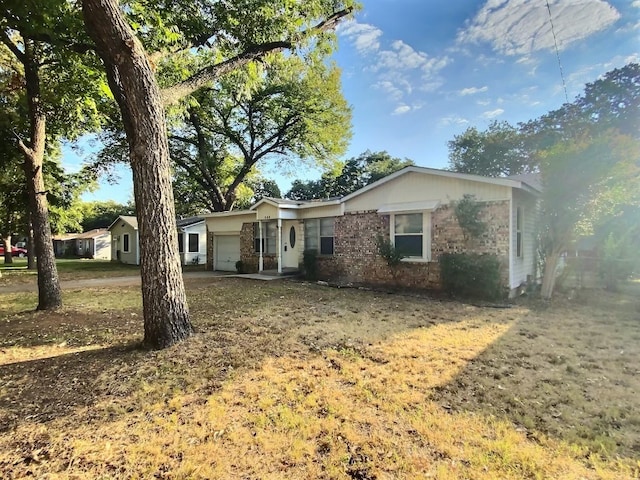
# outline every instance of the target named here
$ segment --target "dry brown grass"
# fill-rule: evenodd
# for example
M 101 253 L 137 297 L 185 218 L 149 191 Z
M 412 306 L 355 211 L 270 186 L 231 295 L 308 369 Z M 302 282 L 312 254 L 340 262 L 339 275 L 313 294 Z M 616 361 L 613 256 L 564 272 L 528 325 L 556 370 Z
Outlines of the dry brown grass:
M 65 293 L 65 310 L 52 315 L 7 308 L 13 297 L 0 295 L 0 389 L 0 478 L 286 478 L 362 479 L 412 478 L 634 478 L 640 474 L 640 374 L 640 327 L 637 290 L 618 296 L 601 293 L 550 307 L 529 303 L 508 309 L 491 309 L 434 299 L 322 287 L 291 282 L 261 282 L 221 278 L 190 285 L 190 303 L 198 335 L 175 347 L 155 353 L 137 349 L 140 332 L 139 288 L 104 289 Z M 36 297 L 20 294 L 23 308 Z

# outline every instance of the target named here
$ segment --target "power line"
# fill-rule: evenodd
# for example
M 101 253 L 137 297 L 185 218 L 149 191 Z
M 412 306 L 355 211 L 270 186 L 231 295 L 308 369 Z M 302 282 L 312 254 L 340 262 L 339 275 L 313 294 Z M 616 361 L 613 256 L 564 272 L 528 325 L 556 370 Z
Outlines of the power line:
M 552 16 L 550 5 L 548 0 L 546 0 L 546 4 L 548 12 L 552 35 L 554 40 L 555 50 L 558 64 L 566 101 L 566 103 L 569 103 L 569 100 L 563 70 L 560 58 L 558 44 L 554 26 Z

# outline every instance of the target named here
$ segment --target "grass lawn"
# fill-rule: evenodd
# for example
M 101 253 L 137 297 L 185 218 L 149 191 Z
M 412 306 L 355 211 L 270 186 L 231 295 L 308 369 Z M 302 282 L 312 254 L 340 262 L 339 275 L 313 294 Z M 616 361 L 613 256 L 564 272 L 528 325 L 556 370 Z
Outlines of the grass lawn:
M 289 281 L 267 282 L 215 277 L 187 282 L 193 319 L 199 333 L 180 345 L 156 353 L 137 349 L 142 327 L 139 287 L 65 291 L 65 308 L 55 313 L 34 312 L 35 293 L 0 294 L 0 478 L 49 478 L 356 479 L 475 478 L 626 479 L 640 476 L 640 284 L 630 284 L 625 293 L 590 292 L 577 299 L 548 306 L 532 303 L 501 309 L 423 298 L 349 289 L 337 289 Z
M 139 275 L 139 267 L 134 265 L 128 265 L 110 261 L 86 259 L 57 259 L 56 262 L 59 276 L 62 281 L 89 278 L 101 278 L 119 276 Z M 0 271 L 3 275 L 0 278 L 0 287 L 10 285 L 37 283 L 37 270 L 27 270 L 27 258 L 13 258 L 13 264 L 4 265 L 4 257 L 0 257 Z

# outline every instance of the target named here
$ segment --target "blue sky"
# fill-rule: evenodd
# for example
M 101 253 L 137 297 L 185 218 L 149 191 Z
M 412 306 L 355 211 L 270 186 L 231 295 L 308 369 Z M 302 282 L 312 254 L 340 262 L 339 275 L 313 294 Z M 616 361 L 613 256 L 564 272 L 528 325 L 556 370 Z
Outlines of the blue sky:
M 363 8 L 355 18 L 339 27 L 339 49 L 333 57 L 342 70 L 344 95 L 353 109 L 353 137 L 345 159 L 358 155 L 368 149 L 374 151 L 386 150 L 393 156 L 412 159 L 418 165 L 445 169 L 448 163 L 447 142 L 471 126 L 483 129 L 493 120 L 507 120 L 513 124 L 535 118 L 562 105 L 566 99 L 551 30 L 546 0 L 490 0 L 485 2 L 466 0 L 363 0 Z M 584 86 L 606 72 L 631 62 L 640 62 L 640 0 L 548 0 L 568 96 L 571 102 Z M 122 169 L 120 185 L 103 187 L 84 199 L 113 199 L 123 203 L 132 197 L 130 172 Z M 318 178 L 319 170 L 298 171 L 301 178 Z M 284 194 L 292 178 L 276 176 Z M 66 159 L 70 166 L 78 160 L 69 155 Z M 265 168 L 265 173 L 275 177 L 273 169 Z

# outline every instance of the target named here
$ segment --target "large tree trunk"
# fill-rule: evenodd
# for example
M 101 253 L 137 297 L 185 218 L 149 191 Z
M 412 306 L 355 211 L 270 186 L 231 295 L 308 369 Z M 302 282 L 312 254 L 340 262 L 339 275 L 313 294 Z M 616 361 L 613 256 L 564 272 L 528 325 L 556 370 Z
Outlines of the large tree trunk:
M 24 164 L 32 223 L 35 234 L 35 252 L 37 259 L 39 300 L 37 310 L 43 310 L 56 309 L 62 305 L 62 299 L 54 253 L 48 211 L 47 191 L 45 189 L 43 173 L 43 164 L 46 136 L 46 120 L 41 102 L 40 89 L 39 67 L 32 42 L 25 42 L 24 62 L 26 86 L 30 120 L 30 147 L 19 142 L 24 154 Z
M 123 16 L 116 0 L 83 0 L 83 14 L 88 32 L 97 45 L 97 49 L 105 65 L 110 86 L 120 108 L 129 145 L 140 238 L 140 253 L 144 324 L 144 344 L 152 348 L 165 348 L 189 336 L 193 331 L 190 321 L 178 250 L 177 232 L 165 119 L 158 86 L 144 49 Z
M 13 262 L 13 258 L 11 248 L 11 235 L 8 235 L 3 237 L 4 252 L 4 261 L 5 265 L 14 263 Z

